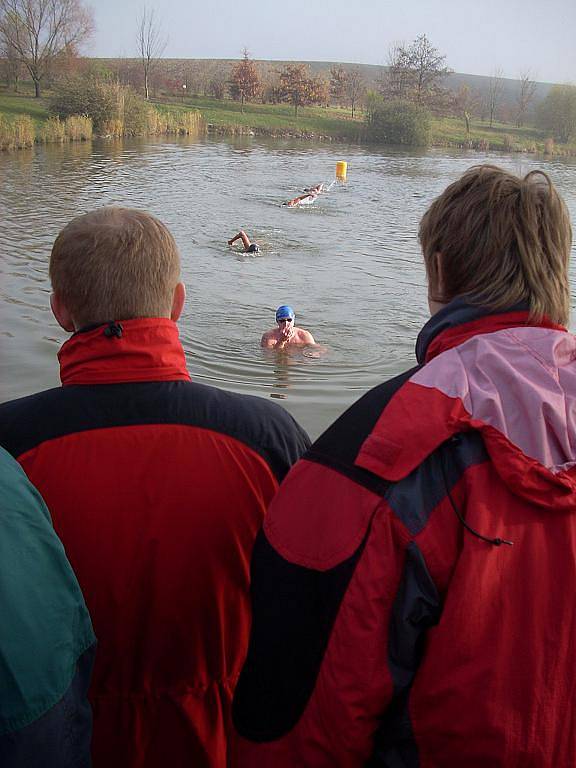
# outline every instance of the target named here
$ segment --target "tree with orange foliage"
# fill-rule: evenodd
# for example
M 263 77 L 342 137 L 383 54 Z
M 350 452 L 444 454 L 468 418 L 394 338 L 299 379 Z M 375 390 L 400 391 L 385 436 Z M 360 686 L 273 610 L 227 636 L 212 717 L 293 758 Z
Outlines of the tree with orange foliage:
M 243 54 L 243 58 L 233 67 L 231 76 L 230 87 L 230 93 L 235 100 L 241 99 L 242 113 L 245 100 L 249 101 L 256 98 L 261 91 L 261 79 L 258 70 L 254 61 L 250 59 L 248 50 L 244 47 Z

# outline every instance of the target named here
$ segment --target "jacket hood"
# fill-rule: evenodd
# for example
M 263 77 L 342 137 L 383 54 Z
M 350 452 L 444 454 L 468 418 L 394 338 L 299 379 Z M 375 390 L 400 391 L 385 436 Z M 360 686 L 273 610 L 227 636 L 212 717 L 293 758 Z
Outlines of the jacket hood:
M 358 454 L 356 464 L 392 482 L 404 478 L 441 444 L 457 433 L 474 429 L 480 431 L 494 468 L 513 493 L 542 508 L 574 509 L 576 485 L 576 400 L 576 339 L 563 328 L 545 320 L 538 324 L 531 323 L 525 310 L 517 306 L 509 312 L 496 315 L 472 308 L 459 301 L 449 305 L 431 319 L 419 337 L 417 348 L 418 358 L 427 361 L 392 398 Z

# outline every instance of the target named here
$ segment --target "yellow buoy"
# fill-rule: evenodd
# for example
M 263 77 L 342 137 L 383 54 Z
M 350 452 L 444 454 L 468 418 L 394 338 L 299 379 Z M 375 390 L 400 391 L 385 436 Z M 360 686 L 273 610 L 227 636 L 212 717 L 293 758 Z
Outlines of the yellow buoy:
M 338 161 L 336 164 L 336 178 L 341 181 L 345 181 L 347 173 L 347 161 Z

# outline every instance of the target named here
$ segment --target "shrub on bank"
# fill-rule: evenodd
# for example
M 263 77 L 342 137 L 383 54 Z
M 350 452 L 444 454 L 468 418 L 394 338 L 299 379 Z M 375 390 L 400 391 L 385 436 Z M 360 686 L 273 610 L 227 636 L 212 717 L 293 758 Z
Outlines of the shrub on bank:
M 386 101 L 379 95 L 373 93 L 368 95 L 366 105 L 367 109 L 366 114 L 367 136 L 370 141 L 394 145 L 419 146 L 427 146 L 430 141 L 431 120 L 430 113 L 424 108 L 408 102 L 398 100 Z
M 62 143 L 67 140 L 66 133 L 66 128 L 65 123 L 61 121 L 59 117 L 53 116 L 48 119 L 38 130 L 36 138 L 41 143 Z
M 59 85 L 50 102 L 50 112 L 61 119 L 70 119 L 79 115 L 84 115 L 92 120 L 94 129 L 98 134 L 111 137 L 138 136 L 172 133 L 186 134 L 199 132 L 202 127 L 202 120 L 198 111 L 176 110 L 160 112 L 129 87 L 92 77 L 88 78 L 73 77 L 64 81 Z
M 17 115 L 14 119 L 10 120 L 0 116 L 0 149 L 4 150 L 30 147 L 34 144 L 35 138 L 35 134 L 34 123 L 31 117 L 27 115 Z
M 92 138 L 93 128 L 92 119 L 84 115 L 72 115 L 67 117 L 65 123 L 65 132 L 68 139 L 72 141 L 87 141 Z
M 91 118 L 94 129 L 100 133 L 106 121 L 118 118 L 118 103 L 122 88 L 119 84 L 102 82 L 92 77 L 86 78 L 72 77 L 60 82 L 49 101 L 49 110 L 51 114 L 64 120 L 69 117 L 79 115 L 84 115 Z

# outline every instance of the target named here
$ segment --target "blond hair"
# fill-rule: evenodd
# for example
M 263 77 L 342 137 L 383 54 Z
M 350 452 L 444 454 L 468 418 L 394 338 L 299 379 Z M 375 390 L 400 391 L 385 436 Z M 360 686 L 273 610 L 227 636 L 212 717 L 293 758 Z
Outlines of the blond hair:
M 49 271 L 53 289 L 68 309 L 77 327 L 102 322 L 143 317 L 165 317 L 170 315 L 174 291 L 180 276 L 180 259 L 175 241 L 168 229 L 157 219 L 146 212 L 118 207 L 106 207 L 73 219 L 59 234 L 52 248 Z
M 505 309 L 521 302 L 527 303 L 531 319 L 538 320 L 545 316 L 554 322 L 566 325 L 569 317 L 569 295 L 568 266 L 572 237 L 569 215 L 566 207 L 547 174 L 534 170 L 521 179 L 493 165 L 479 165 L 471 168 L 458 180 L 449 186 L 431 205 L 420 222 L 419 237 L 423 252 L 429 284 L 429 296 L 434 301 L 446 303 L 458 296 L 470 302 L 496 311 Z M 438 274 L 438 253 L 441 258 L 441 275 Z

